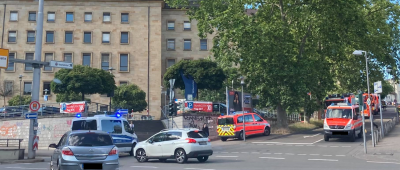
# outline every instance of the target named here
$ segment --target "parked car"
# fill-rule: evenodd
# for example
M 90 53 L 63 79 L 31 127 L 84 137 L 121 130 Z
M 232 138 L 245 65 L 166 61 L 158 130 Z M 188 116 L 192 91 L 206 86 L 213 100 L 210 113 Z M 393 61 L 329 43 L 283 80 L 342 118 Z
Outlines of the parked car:
M 119 160 L 118 149 L 113 143 L 112 137 L 106 132 L 100 131 L 92 131 L 84 130 L 82 131 L 69 131 L 64 134 L 60 140 L 58 144 L 50 144 L 49 147 L 55 149 L 51 157 L 50 164 L 50 169 L 65 170 L 90 169 L 94 169 L 119 170 Z
M 135 156 L 138 162 L 145 162 L 149 159 L 158 159 L 163 162 L 169 159 L 174 159 L 181 164 L 187 162 L 188 158 L 196 158 L 200 162 L 205 162 L 213 153 L 210 141 L 206 134 L 201 131 L 197 129 L 171 129 L 167 130 L 163 130 L 144 141 L 137 144 L 134 150 Z

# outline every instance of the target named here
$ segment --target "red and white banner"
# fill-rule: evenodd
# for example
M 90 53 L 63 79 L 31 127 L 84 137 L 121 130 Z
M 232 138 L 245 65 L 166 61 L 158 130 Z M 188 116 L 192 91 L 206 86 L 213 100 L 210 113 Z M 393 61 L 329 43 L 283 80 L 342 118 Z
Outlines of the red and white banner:
M 78 102 L 64 103 L 60 103 L 60 113 L 77 113 L 84 112 L 85 104 L 85 103 L 83 100 L 82 102 Z
M 36 150 L 34 151 L 38 150 L 38 146 L 39 136 L 34 136 L 33 141 L 33 150 Z
M 212 112 L 213 110 L 213 103 L 211 102 L 192 101 L 186 101 L 185 104 L 185 109 L 187 109 L 193 111 Z

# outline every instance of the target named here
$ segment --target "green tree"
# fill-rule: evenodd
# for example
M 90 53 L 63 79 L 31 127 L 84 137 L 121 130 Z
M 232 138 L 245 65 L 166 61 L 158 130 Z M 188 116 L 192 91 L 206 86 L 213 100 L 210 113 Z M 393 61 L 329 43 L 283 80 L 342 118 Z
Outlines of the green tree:
M 147 106 L 146 97 L 146 93 L 142 90 L 136 85 L 135 84 L 131 84 L 129 85 L 123 85 L 118 87 L 115 91 L 114 96 L 112 99 L 112 106 L 119 108 L 129 109 L 129 112 L 133 111 L 136 112 L 145 110 Z
M 11 106 L 17 106 L 21 105 L 20 102 L 20 98 L 22 98 L 22 105 L 29 105 L 31 101 L 31 96 L 25 95 L 21 97 L 19 96 L 21 95 L 18 95 L 13 97 L 9 100 L 8 101 L 8 105 Z
M 81 101 L 82 97 L 81 99 L 82 95 L 81 94 L 73 92 L 67 92 L 63 93 L 60 93 L 56 94 L 56 102 L 62 102 L 77 101 Z M 90 102 L 91 100 L 89 98 L 85 98 L 84 102 L 85 101 Z
M 249 90 L 256 94 L 260 94 L 260 105 L 276 107 L 278 112 L 278 124 L 283 127 L 287 127 L 286 111 L 295 110 L 301 107 L 306 107 L 306 110 L 313 110 L 313 104 L 306 104 L 307 92 L 311 92 L 316 103 L 324 98 L 328 91 L 344 89 L 350 91 L 358 89 L 363 86 L 360 82 L 365 80 L 364 73 L 359 71 L 365 69 L 365 57 L 355 56 L 351 53 L 356 49 L 368 51 L 370 70 L 370 75 L 374 74 L 379 78 L 382 66 L 391 65 L 395 67 L 399 57 L 391 52 L 399 47 L 398 39 L 399 35 L 399 5 L 386 0 L 352 0 L 318 1 L 305 0 L 300 2 L 296 0 L 282 0 L 260 1 L 256 0 L 238 1 L 214 0 L 194 1 L 199 6 L 192 6 L 187 12 L 190 18 L 198 21 L 199 37 L 204 37 L 208 34 L 216 32 L 213 42 L 212 52 L 217 61 L 229 64 L 233 63 L 239 65 L 239 72 L 246 77 L 246 84 Z M 187 6 L 191 0 L 166 0 L 170 6 Z M 258 10 L 254 15 L 245 15 L 244 10 L 247 5 L 257 6 Z
M 382 81 L 382 88 L 381 99 L 383 99 L 389 94 L 393 93 L 394 91 L 394 89 L 392 85 L 387 81 Z
M 116 88 L 114 78 L 114 76 L 107 71 L 95 68 L 92 68 L 88 66 L 77 65 L 72 69 L 62 69 L 55 73 L 55 78 L 59 79 L 63 83 L 59 84 L 54 82 L 51 83 L 51 88 L 54 93 L 69 93 L 73 92 L 73 93 L 81 95 L 81 100 L 85 100 L 85 94 L 93 94 L 98 93 L 102 94 L 110 92 Z
M 164 76 L 164 81 L 166 86 L 169 87 L 169 79 L 175 79 L 174 87 L 182 89 L 186 89 L 182 78 L 180 74 L 180 70 L 182 70 L 185 76 L 191 75 L 194 79 L 197 84 L 198 89 L 216 90 L 220 90 L 223 86 L 223 82 L 226 78 L 224 72 L 217 64 L 217 63 L 212 61 L 208 59 L 202 59 L 198 60 L 189 61 L 185 60 L 182 60 L 176 64 L 168 68 Z

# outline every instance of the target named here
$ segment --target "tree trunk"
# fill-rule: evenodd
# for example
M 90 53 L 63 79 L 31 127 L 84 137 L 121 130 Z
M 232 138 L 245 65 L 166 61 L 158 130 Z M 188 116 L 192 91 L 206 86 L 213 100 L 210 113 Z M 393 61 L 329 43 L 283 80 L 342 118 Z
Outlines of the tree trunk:
M 3 95 L 4 99 L 4 103 L 3 107 L 7 106 L 6 105 L 6 97 L 4 96 Z
M 85 101 L 85 95 L 82 91 L 82 101 Z
M 286 128 L 288 127 L 287 114 L 285 108 L 284 110 L 280 104 L 278 104 L 277 107 L 277 124 L 279 127 Z
M 310 118 L 311 114 L 307 112 L 304 114 L 304 122 L 306 123 L 310 123 Z

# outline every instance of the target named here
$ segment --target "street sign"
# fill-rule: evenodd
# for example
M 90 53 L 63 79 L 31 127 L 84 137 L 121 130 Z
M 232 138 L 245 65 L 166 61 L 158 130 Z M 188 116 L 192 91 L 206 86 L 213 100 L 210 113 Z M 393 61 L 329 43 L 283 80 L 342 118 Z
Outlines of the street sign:
M 9 50 L 7 49 L 0 49 L 0 68 L 8 69 L 6 68 L 8 68 L 9 58 Z
M 48 95 L 44 95 L 44 101 L 48 101 Z
M 37 119 L 38 114 L 36 113 L 26 113 L 25 116 L 26 119 Z
M 128 109 L 121 109 L 117 110 L 118 113 L 123 114 L 128 114 Z
M 53 60 L 49 62 L 49 66 L 53 67 L 62 68 L 69 69 L 73 69 L 73 63 L 63 62 L 57 61 L 53 61 Z
M 382 93 L 382 82 L 380 81 L 376 81 L 378 82 L 374 82 L 374 93 Z
M 189 109 L 193 109 L 193 102 L 188 102 L 188 107 Z
M 32 101 L 29 106 L 31 112 L 35 112 L 39 110 L 40 108 L 40 103 L 37 101 Z
M 38 146 L 39 136 L 34 136 L 33 141 L 33 150 L 38 150 Z
M 371 103 L 371 101 L 369 97 L 367 100 L 367 104 L 370 105 Z

